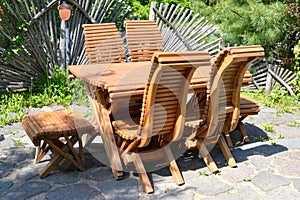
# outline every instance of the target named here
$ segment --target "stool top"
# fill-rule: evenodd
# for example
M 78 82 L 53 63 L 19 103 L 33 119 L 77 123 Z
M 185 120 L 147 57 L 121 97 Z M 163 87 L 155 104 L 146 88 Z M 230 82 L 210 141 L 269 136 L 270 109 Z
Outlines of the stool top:
M 22 125 L 27 134 L 36 146 L 40 143 L 39 142 L 43 137 L 47 137 L 49 139 L 62 137 L 65 134 L 69 136 L 73 136 L 77 134 L 77 132 L 81 132 L 88 133 L 95 131 L 93 126 L 85 119 L 81 115 L 75 111 L 67 110 L 63 110 L 59 111 L 54 111 L 35 114 L 28 115 L 24 117 L 22 121 Z

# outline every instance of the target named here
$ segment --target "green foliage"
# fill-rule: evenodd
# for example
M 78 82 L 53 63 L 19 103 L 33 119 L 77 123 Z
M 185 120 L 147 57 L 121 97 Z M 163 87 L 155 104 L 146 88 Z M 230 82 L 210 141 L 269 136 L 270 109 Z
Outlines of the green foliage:
M 262 87 L 260 90 L 256 91 L 242 91 L 242 93 L 263 103 L 265 106 L 272 107 L 276 108 L 278 113 L 285 113 L 285 112 L 289 113 L 293 113 L 300 114 L 300 102 L 297 96 L 290 96 L 288 92 L 286 90 L 282 90 L 279 86 L 276 86 L 274 90 L 268 95 L 264 95 L 264 90 Z
M 11 123 L 21 121 L 27 113 L 27 108 L 32 107 L 40 107 L 50 105 L 60 105 L 67 106 L 73 103 L 82 104 L 86 105 L 88 101 L 87 97 L 84 90 L 83 85 L 76 81 L 72 82 L 70 87 L 67 83 L 67 76 L 66 72 L 61 70 L 57 66 L 51 76 L 46 75 L 40 80 L 36 83 L 33 86 L 29 91 L 20 93 L 12 93 L 4 94 L 0 96 L 0 126 Z
M 11 58 L 12 58 L 13 54 L 18 54 L 18 52 L 22 50 L 22 42 L 23 38 L 22 36 L 23 32 L 26 32 L 27 30 L 28 23 L 26 22 L 21 22 L 23 23 L 18 23 L 16 26 L 16 34 L 12 36 L 10 41 L 8 41 L 8 45 L 5 49 L 5 50 L 2 55 L 1 54 L 3 60 L 6 61 Z M 0 27 L 1 29 L 1 25 Z
M 293 51 L 295 56 L 295 62 L 294 69 L 297 73 L 297 79 L 292 82 L 291 85 L 294 86 L 294 91 L 298 99 L 300 99 L 300 40 L 299 40 L 297 45 L 295 47 Z
M 124 0 L 125 3 L 131 6 L 132 10 L 132 13 L 136 15 L 138 19 L 147 19 L 149 18 L 149 14 L 150 6 L 152 1 L 150 0 L 143 0 L 139 1 L 135 0 L 131 1 L 129 0 Z M 177 5 L 180 5 L 184 7 L 191 8 L 192 5 L 190 1 L 188 0 L 156 0 L 157 4 L 164 3 L 172 4 L 173 3 Z
M 268 48 L 270 55 L 271 53 L 269 47 L 273 46 L 281 37 L 283 29 L 283 18 L 286 6 L 283 2 L 276 1 L 248 0 L 239 1 L 235 0 L 229 0 L 225 1 L 215 1 L 211 4 L 207 5 L 202 1 L 192 1 L 194 4 L 197 12 L 207 17 L 211 22 L 219 27 L 219 33 L 226 43 L 241 45 L 247 45 L 260 44 Z
M 298 127 L 300 123 L 300 121 L 296 121 L 298 120 L 295 121 L 292 123 L 287 124 L 287 126 L 292 127 Z
M 67 76 L 66 72 L 61 70 L 58 66 L 56 66 L 52 74 L 52 75 L 45 74 L 37 83 L 33 85 L 33 89 L 35 89 L 34 93 L 31 97 L 32 102 L 31 102 L 29 106 L 34 107 L 40 107 L 44 105 L 57 104 L 61 104 L 65 106 L 70 104 L 72 101 L 72 90 L 68 85 L 67 80 Z
M 265 122 L 267 123 L 263 123 L 262 126 L 264 130 L 271 133 L 275 133 L 274 126 L 274 124 L 270 122 Z

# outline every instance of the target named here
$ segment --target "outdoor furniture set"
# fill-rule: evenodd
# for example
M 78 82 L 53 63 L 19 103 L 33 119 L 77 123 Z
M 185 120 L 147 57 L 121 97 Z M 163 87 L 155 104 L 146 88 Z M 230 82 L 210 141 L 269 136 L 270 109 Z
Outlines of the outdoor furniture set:
M 198 149 L 209 169 L 213 172 L 219 171 L 209 151 L 213 145 L 218 143 L 230 167 L 235 167 L 236 163 L 231 153 L 232 144 L 229 133 L 238 128 L 245 143 L 249 141 L 242 122 L 246 116 L 258 114 L 259 110 L 258 102 L 240 95 L 241 87 L 251 82 L 251 75 L 247 70 L 250 63 L 264 55 L 264 50 L 260 45 L 227 48 L 221 51 L 214 59 L 205 51 L 173 52 L 163 52 L 163 42 L 158 29 L 154 21 L 143 20 L 125 21 L 126 37 L 126 48 L 131 58 L 126 61 L 125 50 L 122 39 L 114 23 L 94 24 L 83 24 L 86 46 L 86 54 L 89 64 L 85 65 L 69 66 L 68 73 L 84 82 L 87 93 L 92 101 L 93 115 L 90 123 L 72 111 L 58 111 L 25 116 L 22 123 L 25 130 L 37 149 L 35 161 L 39 162 L 50 149 L 55 156 L 40 174 L 41 178 L 47 176 L 53 168 L 64 158 L 68 160 L 80 170 L 84 170 L 83 144 L 90 141 L 81 141 L 82 134 L 91 134 L 89 140 L 93 139 L 96 131 L 100 133 L 108 160 L 115 179 L 123 178 L 123 165 L 133 163 L 146 193 L 150 193 L 154 191 L 147 174 L 147 161 L 160 160 L 166 161 L 176 184 L 180 185 L 185 184 L 170 145 L 183 140 L 183 135 L 188 134 L 183 141 L 188 149 Z M 79 145 L 79 154 L 73 147 L 77 141 Z M 188 93 L 193 95 L 187 103 Z M 64 138 L 64 143 L 59 138 Z

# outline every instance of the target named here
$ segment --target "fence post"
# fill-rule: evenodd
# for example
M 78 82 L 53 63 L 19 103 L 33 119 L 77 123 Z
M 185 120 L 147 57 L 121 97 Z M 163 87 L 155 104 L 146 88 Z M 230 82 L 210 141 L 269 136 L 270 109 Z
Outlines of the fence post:
M 269 70 L 272 70 L 273 72 L 274 66 L 272 64 L 268 64 L 268 65 L 267 69 L 268 68 L 266 80 L 265 93 L 266 95 L 270 94 L 273 88 L 272 87 L 272 79 L 273 79 L 271 74 L 270 74 Z
M 151 4 L 149 12 L 149 20 L 155 20 L 155 13 L 153 9 L 154 8 L 156 8 L 157 3 L 155 2 L 151 2 Z

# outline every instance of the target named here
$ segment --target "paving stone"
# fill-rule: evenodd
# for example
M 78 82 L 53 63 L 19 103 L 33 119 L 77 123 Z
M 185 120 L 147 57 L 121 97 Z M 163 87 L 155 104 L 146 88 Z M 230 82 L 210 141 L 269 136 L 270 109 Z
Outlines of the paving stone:
M 1 149 L 0 156 L 0 160 L 9 162 L 18 163 L 26 159 L 27 153 L 25 150 L 19 147 L 13 147 L 9 148 Z
M 297 192 L 300 192 L 300 179 L 298 178 L 296 179 L 292 179 L 293 184 L 294 188 L 295 188 L 299 191 Z
M 162 183 L 154 183 L 154 193 L 150 195 L 148 194 L 140 195 L 140 197 L 139 198 L 144 200 L 147 199 L 154 199 L 152 200 L 160 199 L 175 200 L 179 199 L 192 200 L 194 199 L 194 193 L 189 190 L 188 189 L 185 185 L 179 186 L 174 183 L 166 183 L 160 182 Z M 147 196 L 150 196 L 150 198 L 147 198 Z
M 45 112 L 45 111 L 40 108 L 31 108 L 28 110 L 28 114 L 35 114 Z
M 296 160 L 300 160 L 300 149 L 298 150 L 291 150 L 289 153 L 289 157 Z
M 300 138 L 286 138 L 282 139 L 277 139 L 273 141 L 275 141 L 277 145 L 281 145 L 290 150 L 295 149 L 300 149 Z
M 60 170 L 60 172 L 48 175 L 48 176 L 44 178 L 44 180 L 53 185 L 64 185 L 77 183 L 80 179 L 78 173 L 80 173 L 76 171 L 70 172 L 61 172 Z
M 4 162 L 0 161 L 0 178 L 3 178 L 9 175 L 14 169 L 14 167 L 15 163 L 9 162 Z
M 138 184 L 141 184 L 135 179 L 131 178 L 128 178 L 117 181 L 118 180 L 110 180 L 98 182 L 97 186 L 104 194 L 106 198 L 111 199 L 115 199 L 126 200 L 126 199 L 130 200 L 134 199 L 138 199 Z
M 237 168 L 233 168 L 227 167 L 222 169 L 221 172 L 221 177 L 222 177 L 231 182 L 231 183 L 235 183 L 244 181 L 245 179 L 249 179 L 254 172 L 254 171 L 250 166 L 243 163 L 238 163 L 237 166 Z
M 251 183 L 247 183 L 243 182 L 236 185 L 235 190 L 233 192 L 226 195 L 226 199 L 236 199 L 243 200 L 256 199 L 260 199 L 260 194 L 253 189 L 251 187 Z
M 278 200 L 287 199 L 289 200 L 296 199 L 294 200 L 299 199 L 300 193 L 295 191 L 289 187 L 282 187 L 275 189 L 265 194 L 265 195 L 264 199 L 269 200 L 267 199 Z
M 56 105 L 51 105 L 53 106 L 43 106 L 41 109 L 45 112 L 49 112 L 53 111 L 64 110 L 65 108 L 65 107 L 58 105 L 54 106 Z
M 260 155 L 254 155 L 250 157 L 251 164 L 253 164 L 256 168 L 256 170 L 260 170 L 258 171 L 270 169 L 271 165 L 272 157 L 267 157 Z
M 100 199 L 105 199 L 101 192 L 96 189 L 89 186 L 88 184 L 84 183 L 83 183 L 72 184 L 74 185 L 61 186 L 56 188 L 46 193 L 46 199 L 65 200 L 82 200 L 93 199 L 97 199 L 102 200 Z
M 36 165 L 32 164 L 29 164 L 29 165 L 21 167 L 20 169 L 15 172 L 16 174 L 16 179 L 19 181 L 24 180 L 28 180 L 33 178 L 37 176 L 38 176 L 39 172 L 38 169 L 40 169 L 40 167 Z
M 15 147 L 15 145 L 14 141 L 13 141 L 11 136 L 7 135 L 4 135 L 4 140 L 0 141 L 0 146 L 1 144 L 0 148 L 2 152 L 4 148 L 5 149 L 12 147 Z M 0 155 L 1 157 L 1 153 Z
M 224 200 L 222 199 L 229 200 L 237 200 L 235 199 L 241 200 L 258 199 L 256 200 L 261 199 L 261 195 L 256 192 L 256 191 L 252 189 L 250 183 L 240 183 L 234 187 L 236 188 L 225 194 L 221 194 L 213 197 L 209 196 L 204 198 L 200 198 L 200 199 L 217 200 Z
M 264 191 L 268 191 L 279 187 L 285 186 L 290 184 L 291 182 L 290 180 L 282 176 L 272 174 L 268 172 L 263 171 L 258 173 L 251 181 L 251 183 L 258 187 Z
M 274 126 L 275 136 L 276 134 L 275 138 L 278 138 L 279 136 L 285 138 L 295 138 L 299 137 L 298 130 L 299 132 L 299 128 L 297 127 L 292 127 L 284 126 L 280 125 L 282 126 Z
M 0 193 L 2 194 L 6 191 L 11 187 L 12 187 L 13 183 L 12 181 L 8 180 L 1 179 L 0 182 Z
M 10 189 L 5 193 L 3 194 L 2 198 L 7 200 L 24 199 L 28 199 L 38 194 L 48 191 L 51 187 L 52 186 L 48 183 L 41 181 L 29 181 L 31 182 L 26 182 L 17 187 L 14 187 Z
M 300 160 L 297 160 L 289 158 L 279 158 L 281 159 L 276 159 L 273 161 L 273 165 L 276 171 L 280 174 L 284 176 L 289 176 L 293 177 L 297 178 L 296 177 L 300 178 L 300 167 L 299 169 L 300 164 Z
M 230 191 L 233 187 L 225 183 L 219 178 L 215 177 L 219 175 L 212 175 L 210 176 L 205 176 L 198 178 L 192 179 L 188 181 L 186 181 L 186 187 L 200 194 L 207 195 L 215 195 L 223 193 Z
M 279 120 L 281 125 L 284 124 L 288 124 L 296 122 L 294 121 L 298 121 L 300 120 L 300 116 L 294 114 L 288 113 L 283 113 L 285 114 L 280 114 L 277 119 L 278 122 Z M 287 128 L 289 127 L 288 125 Z
M 96 181 L 102 180 L 101 181 L 109 180 L 113 179 L 114 181 L 114 178 L 111 168 L 107 167 L 99 167 L 98 169 L 93 171 L 94 172 L 89 173 L 87 177 L 85 178 L 88 179 Z M 83 176 L 85 176 L 84 174 Z

